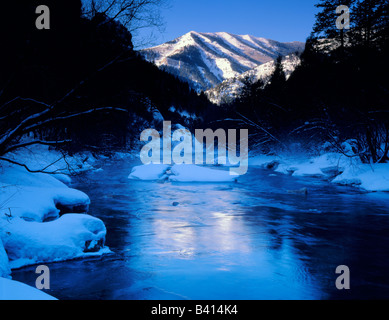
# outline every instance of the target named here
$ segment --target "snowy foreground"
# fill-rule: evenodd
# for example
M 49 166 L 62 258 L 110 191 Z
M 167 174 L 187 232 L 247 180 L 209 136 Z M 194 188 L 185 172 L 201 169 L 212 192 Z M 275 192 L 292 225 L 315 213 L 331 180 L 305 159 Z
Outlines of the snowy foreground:
M 37 289 L 20 282 L 11 280 L 6 278 L 0 277 L 0 300 L 57 300 L 57 299 Z
M 56 161 L 62 157 L 59 153 L 40 148 L 32 153 L 33 158 L 27 149 L 11 156 L 14 160 L 23 159 L 32 170 L 44 168 L 49 164 L 55 163 L 46 170 L 62 173 L 51 175 L 44 173 L 30 173 L 25 168 L 0 161 L 0 295 L 0 299 L 30 299 L 37 300 L 54 298 L 38 290 L 18 282 L 11 280 L 11 269 L 25 266 L 99 255 L 110 252 L 108 248 L 104 246 L 106 233 L 106 227 L 101 220 L 86 214 L 89 208 L 90 199 L 84 192 L 70 188 L 67 184 L 71 184 L 71 178 L 65 174 L 73 170 L 81 171 L 93 168 L 92 163 L 96 160 L 90 155 L 80 155 L 71 159 Z

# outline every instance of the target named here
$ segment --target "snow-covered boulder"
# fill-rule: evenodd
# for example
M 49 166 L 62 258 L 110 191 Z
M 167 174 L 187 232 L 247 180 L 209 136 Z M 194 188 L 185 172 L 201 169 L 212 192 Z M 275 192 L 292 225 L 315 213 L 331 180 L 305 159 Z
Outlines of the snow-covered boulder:
M 163 179 L 164 176 L 166 172 L 169 168 L 170 167 L 169 165 L 159 164 L 150 164 L 148 165 L 143 165 L 134 167 L 131 172 L 128 178 L 134 180 L 144 180 L 149 181 Z
M 72 180 L 70 176 L 65 174 L 61 174 L 59 173 L 57 174 L 53 174 L 53 178 L 54 177 L 61 182 L 68 186 L 71 184 Z
M 250 156 L 249 161 L 250 166 L 266 168 L 274 170 L 279 164 L 280 162 L 281 161 L 279 156 L 275 155 L 270 155 L 260 154 L 256 154 L 258 155 Z M 275 164 L 273 163 L 277 162 L 277 166 L 273 166 L 272 168 L 268 168 L 268 165 L 272 163 Z
M 357 140 L 353 139 L 348 139 L 350 140 L 347 140 L 341 144 L 341 147 L 343 151 L 343 153 L 349 156 L 355 156 L 358 150 L 358 144 Z
M 273 170 L 280 173 L 296 176 L 311 176 L 332 178 L 342 173 L 348 166 L 359 163 L 358 158 L 350 158 L 338 153 L 326 153 L 319 156 L 313 157 L 304 154 L 296 155 L 286 155 L 273 160 L 265 161 L 268 157 L 264 156 L 255 158 L 254 161 L 250 161 L 250 164 L 255 163 L 267 169 Z
M 343 173 L 335 178 L 332 182 L 343 185 L 351 185 L 358 186 L 363 189 L 369 191 L 389 191 L 389 164 L 376 164 L 372 165 L 368 164 L 358 164 L 360 165 L 351 166 L 347 167 Z
M 78 190 L 72 189 L 53 176 L 41 173 L 30 173 L 21 167 L 4 166 L 1 176 L 0 189 L 0 202 L 2 205 L 2 210 L 0 218 L 4 218 L 4 214 L 10 217 L 19 217 L 31 221 L 44 221 L 57 219 L 61 211 L 64 213 L 70 212 L 74 213 L 83 212 L 87 212 L 89 208 L 90 200 L 86 194 Z
M 106 232 L 106 228 L 104 224 L 100 219 L 84 214 L 67 214 L 54 221 L 44 223 L 38 222 L 30 222 L 19 218 L 7 219 L 0 219 L 0 227 L 3 231 L 2 236 L 2 240 L 5 248 L 8 254 L 11 269 L 27 265 L 39 263 L 67 260 L 92 255 L 98 255 L 109 252 L 108 248 L 104 247 Z
M 9 277 L 11 273 L 10 266 L 9 268 L 9 263 L 7 253 L 6 253 L 0 236 L 0 277 Z M 0 232 L 2 232 L 1 229 Z
M 90 202 L 89 197 L 84 193 L 78 190 L 67 188 L 46 188 L 22 186 L 19 185 L 15 186 L 5 186 L 0 194 L 0 199 L 7 199 L 3 209 L 7 215 L 14 217 L 19 217 L 29 221 L 38 221 L 40 222 L 57 219 L 61 211 L 64 213 L 87 212 Z
M 9 279 L 3 278 L 0 277 L 0 300 L 57 300 L 57 299 L 49 295 L 44 292 L 20 282 Z
M 174 165 L 171 169 L 171 175 L 169 175 L 169 180 L 176 182 L 232 182 L 237 180 L 236 176 L 230 175 L 230 172 L 225 170 L 214 169 L 188 164 L 183 164 L 181 165 Z

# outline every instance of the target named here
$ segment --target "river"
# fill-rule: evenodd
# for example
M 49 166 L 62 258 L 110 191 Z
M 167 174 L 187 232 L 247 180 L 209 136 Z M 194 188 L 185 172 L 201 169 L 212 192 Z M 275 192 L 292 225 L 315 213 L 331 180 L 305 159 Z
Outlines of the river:
M 72 186 L 87 193 L 91 199 L 90 214 L 103 220 L 107 228 L 106 245 L 114 252 L 102 257 L 48 264 L 50 268 L 50 290 L 45 291 L 60 299 L 146 299 L 151 300 L 188 299 L 193 300 L 326 299 L 358 299 L 389 298 L 389 193 L 365 193 L 351 187 L 337 186 L 318 178 L 297 178 L 253 167 L 235 183 L 165 183 L 134 181 L 126 179 L 136 162 L 121 160 L 105 164 L 102 170 L 86 173 L 76 178 Z M 334 284 L 338 275 L 335 271 L 340 264 L 350 268 L 350 290 L 338 290 Z M 13 271 L 12 278 L 34 286 L 36 277 L 34 266 Z M 287 191 L 308 188 L 308 194 L 292 194 Z

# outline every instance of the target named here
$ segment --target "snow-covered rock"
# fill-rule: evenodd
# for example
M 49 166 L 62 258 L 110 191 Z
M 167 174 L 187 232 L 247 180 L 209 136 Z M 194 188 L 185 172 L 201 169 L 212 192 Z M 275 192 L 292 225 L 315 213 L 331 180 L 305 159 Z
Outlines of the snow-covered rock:
M 169 177 L 169 181 L 180 182 L 231 182 L 236 181 L 236 176 L 232 176 L 229 171 L 224 170 L 214 169 L 188 164 L 183 164 L 181 165 L 174 165 L 171 169 L 171 174 Z
M 260 155 L 251 156 L 249 159 L 249 165 L 252 166 L 262 167 L 266 168 L 267 164 L 274 162 L 280 163 L 278 162 L 282 160 L 281 159 L 280 157 L 275 155 L 271 155 L 259 154 Z
M 340 174 L 344 170 L 347 165 L 347 161 L 350 160 L 343 156 L 335 153 L 330 153 L 315 157 L 314 157 L 302 162 L 293 164 L 289 169 L 293 169 L 293 176 L 326 176 L 329 174 Z M 286 167 L 278 169 L 281 171 Z
M 144 180 L 149 181 L 162 179 L 166 172 L 169 168 L 170 167 L 169 165 L 159 164 L 151 164 L 147 165 L 143 165 L 134 167 L 131 172 L 128 178 L 134 180 Z
M 57 300 L 57 299 L 49 295 L 44 292 L 20 282 L 0 277 L 0 300 Z
M 52 176 L 54 177 L 61 182 L 68 186 L 72 183 L 72 180 L 70 176 L 65 174 L 53 174 Z
M 90 200 L 85 193 L 68 187 L 71 183 L 71 178 L 67 175 L 73 171 L 81 171 L 93 168 L 92 164 L 95 160 L 92 155 L 83 154 L 63 160 L 59 152 L 38 146 L 17 150 L 11 154 L 7 154 L 8 158 L 27 165 L 32 170 L 46 169 L 56 174 L 34 173 L 28 172 L 24 167 L 12 165 L 5 161 L 0 161 L 0 278 L 0 299 L 46 300 L 54 298 L 36 289 L 15 281 L 4 279 L 10 276 L 12 269 L 32 264 L 60 261 L 94 255 L 100 255 L 110 252 L 109 248 L 104 246 L 106 233 L 106 229 L 102 221 L 85 214 L 73 214 L 88 212 Z M 69 169 L 69 162 L 73 168 Z M 59 216 L 67 212 L 72 213 Z
M 100 219 L 84 214 L 67 214 L 54 221 L 45 223 L 35 222 L 30 222 L 19 218 L 7 219 L 0 219 L 0 227 L 3 231 L 1 235 L 4 246 L 8 254 L 9 262 L 11 269 L 27 265 L 47 262 L 60 261 L 83 257 L 90 255 L 98 255 L 109 252 L 108 248 L 104 247 L 106 232 L 105 224 Z
M 322 177 L 336 184 L 354 186 L 362 189 L 366 191 L 389 191 L 389 163 L 381 164 L 363 164 L 359 158 L 351 155 L 346 156 L 344 153 L 329 152 L 315 157 L 304 155 L 293 155 L 287 154 L 275 156 L 270 156 L 260 155 L 250 159 L 250 166 L 257 166 L 280 173 L 296 176 L 311 176 Z M 351 142 L 348 142 L 345 147 L 349 146 Z M 352 152 L 352 149 L 344 149 Z
M 5 251 L 1 238 L 0 236 L 0 277 L 9 277 L 11 273 L 10 267 L 9 266 L 9 262 L 7 254 Z M 0 232 L 2 232 L 1 229 Z
M 250 165 L 260 166 L 280 173 L 296 176 L 319 176 L 333 178 L 341 173 L 349 166 L 358 164 L 361 162 L 356 158 L 349 158 L 339 153 L 324 153 L 326 154 L 314 157 L 306 155 L 292 155 L 270 156 L 263 155 L 257 156 L 250 160 Z
M 40 173 L 30 173 L 21 167 L 3 165 L 3 172 L 1 173 L 0 192 L 0 200 L 2 212 L 0 214 L 15 217 L 20 217 L 27 220 L 42 221 L 52 220 L 58 218 L 61 210 L 66 208 L 66 212 L 87 212 L 90 201 L 89 197 L 84 193 L 78 190 L 72 189 L 51 175 Z
M 333 182 L 343 185 L 351 185 L 358 186 L 363 189 L 369 191 L 389 191 L 389 164 L 385 163 L 386 164 L 361 164 L 354 166 L 350 166 L 345 169 L 345 171 L 334 179 Z

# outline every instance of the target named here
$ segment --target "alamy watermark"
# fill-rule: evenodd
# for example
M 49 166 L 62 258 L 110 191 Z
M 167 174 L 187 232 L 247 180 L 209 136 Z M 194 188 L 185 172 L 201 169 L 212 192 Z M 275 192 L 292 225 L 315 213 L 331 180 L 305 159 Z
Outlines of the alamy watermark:
M 220 165 L 224 165 L 228 163 L 234 167 L 230 167 L 230 175 L 243 175 L 247 173 L 248 167 L 248 129 L 239 129 L 239 141 L 237 141 L 237 129 L 228 129 L 228 133 L 223 129 L 219 129 L 215 131 L 208 129 L 196 129 L 194 135 L 188 130 L 183 128 L 176 130 L 172 133 L 171 125 L 171 121 L 164 121 L 162 139 L 158 130 L 152 129 L 146 129 L 141 133 L 140 140 L 148 143 L 141 149 L 140 158 L 143 164 L 184 164 L 206 164 L 213 165 L 216 161 Z M 215 153 L 215 144 L 217 138 L 217 153 Z M 178 142 L 172 149 L 173 142 Z M 239 145 L 239 153 L 237 150 Z
M 36 288 L 40 290 L 45 289 L 47 290 L 50 289 L 50 271 L 48 266 L 44 265 L 38 265 L 35 272 L 36 274 L 40 274 L 37 278 L 35 282 L 35 284 Z
M 42 30 L 46 29 L 46 30 L 50 29 L 50 11 L 48 6 L 44 5 L 39 5 L 36 9 L 35 13 L 40 15 L 36 19 L 35 23 L 36 27 L 38 30 Z
M 335 273 L 340 275 L 341 276 L 337 277 L 335 284 L 337 289 L 340 290 L 349 290 L 350 288 L 350 270 L 348 266 L 344 265 L 341 265 L 337 267 Z
M 336 27 L 340 30 L 346 29 L 350 29 L 350 11 L 348 6 L 344 5 L 341 5 L 336 8 L 336 14 L 340 15 L 336 20 Z

